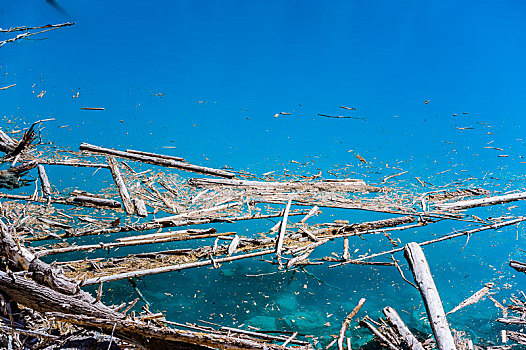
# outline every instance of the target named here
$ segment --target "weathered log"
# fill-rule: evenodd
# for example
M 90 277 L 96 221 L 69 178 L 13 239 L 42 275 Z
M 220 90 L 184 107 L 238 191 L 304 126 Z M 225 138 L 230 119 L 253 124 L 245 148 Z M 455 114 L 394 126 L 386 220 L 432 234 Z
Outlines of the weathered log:
M 288 261 L 286 267 L 288 269 L 292 267 L 297 264 L 299 264 L 303 261 L 307 259 L 313 251 L 312 249 L 308 249 L 305 253 L 299 255 L 289 260 Z
M 313 206 L 307 215 L 300 220 L 299 223 L 305 223 L 309 218 L 318 213 L 319 207 L 315 205 L 316 206 Z
M 239 206 L 243 204 L 242 202 L 230 202 L 232 203 L 227 203 L 219 205 L 214 207 L 193 211 L 171 216 L 154 219 L 154 221 L 159 223 L 175 221 L 179 220 L 183 218 L 200 216 L 207 213 L 219 211 L 227 209 L 233 207 Z
M 276 257 L 280 266 L 281 266 L 281 251 L 283 246 L 283 242 L 287 227 L 289 211 L 290 211 L 291 204 L 291 200 L 289 200 L 286 207 L 280 229 L 280 232 L 277 240 L 276 247 Z
M 240 242 L 240 237 L 237 235 L 235 235 L 232 241 L 228 247 L 227 256 L 230 256 L 235 253 Z
M 461 236 L 474 234 L 483 231 L 492 229 L 496 229 L 526 221 L 526 217 L 520 217 L 515 219 L 514 219 L 480 227 L 475 229 L 470 230 L 466 230 L 449 234 L 439 238 L 418 243 L 419 246 L 423 246 L 433 244 L 439 242 L 456 238 Z M 395 253 L 405 250 L 403 247 L 386 251 L 363 256 L 359 258 L 336 264 L 329 266 L 331 268 L 353 263 L 358 263 L 364 260 L 368 260 L 377 257 Z
M 132 216 L 135 212 L 135 209 L 131 201 L 130 196 L 125 183 L 121 175 L 118 163 L 113 157 L 108 157 L 107 160 L 114 180 L 116 185 L 124 207 L 127 214 Z
M 395 227 L 400 225 L 405 224 L 411 223 L 415 221 L 415 216 L 403 216 L 399 217 L 386 219 L 369 222 L 357 223 L 352 224 L 348 225 L 344 225 L 319 229 L 312 233 L 317 236 L 326 235 L 331 235 L 340 234 L 344 235 L 351 234 L 358 234 L 364 231 L 379 229 L 389 227 Z
M 158 238 L 154 237 L 149 239 L 139 240 L 134 240 L 112 243 L 103 243 L 87 245 L 82 245 L 78 246 L 74 245 L 61 248 L 43 250 L 36 253 L 40 257 L 44 256 L 72 252 L 83 251 L 87 251 L 99 249 L 112 249 L 121 247 L 130 246 L 164 243 L 176 241 L 183 241 L 196 239 L 205 239 L 222 235 L 235 234 L 233 233 L 216 233 L 215 229 L 209 230 L 207 234 L 205 229 L 205 233 L 194 235 L 196 234 L 188 235 L 181 234 Z
M 41 261 L 20 242 L 16 242 L 12 233 L 14 229 L 9 227 L 0 219 L 0 233 L 1 237 L 0 244 L 3 255 L 10 259 L 15 265 L 14 269 L 29 272 L 32 279 L 59 292 L 71 295 L 77 294 L 81 297 L 88 300 L 92 299 L 90 295 L 79 291 L 79 287 L 64 276 L 62 271 L 47 264 Z
M 105 163 L 94 163 L 88 162 L 70 161 L 66 160 L 62 161 L 56 160 L 38 160 L 39 164 L 52 165 L 72 166 L 73 167 L 86 167 L 105 168 L 109 168 L 109 165 Z
M 495 321 L 506 324 L 522 325 L 526 325 L 526 320 L 525 320 L 521 318 L 499 318 Z
M 24 133 L 22 137 L 14 149 L 13 149 L 4 156 L 3 159 L 15 158 L 16 156 L 20 154 L 36 139 L 37 135 L 34 129 L 34 127 L 41 121 L 36 121 L 38 122 L 33 123 Z
M 73 227 L 71 226 L 54 220 L 48 219 L 44 217 L 37 217 L 37 220 L 49 225 L 64 229 L 70 229 Z
M 490 283 L 485 284 L 485 286 L 481 289 L 462 302 L 446 314 L 447 315 L 448 315 L 457 311 L 465 307 L 476 303 L 482 299 L 488 292 L 493 286 L 494 284 L 490 282 Z
M 133 198 L 132 201 L 135 208 L 135 212 L 138 216 L 143 217 L 144 217 L 148 216 L 148 212 L 146 208 L 146 206 L 144 200 L 137 198 Z
M 82 204 L 86 204 L 103 207 L 117 208 L 121 208 L 121 204 L 119 202 L 112 199 L 100 198 L 88 196 L 83 196 L 79 195 L 71 198 L 69 200 L 76 203 Z
M 364 326 L 370 330 L 375 336 L 381 340 L 381 342 L 385 344 L 389 349 L 394 350 L 400 350 L 399 348 L 388 339 L 380 332 L 369 322 L 368 322 L 367 318 L 365 318 L 360 321 L 360 324 Z
M 0 290 L 5 293 L 14 301 L 42 313 L 49 312 L 59 312 L 71 314 L 88 315 L 96 317 L 118 319 L 124 318 L 124 315 L 115 312 L 99 302 L 93 303 L 77 298 L 71 295 L 61 293 L 50 288 L 42 285 L 32 280 L 16 274 L 9 274 L 0 270 Z
M 416 350 L 424 350 L 424 348 L 420 342 L 416 338 L 402 320 L 398 314 L 393 308 L 389 307 L 384 307 L 383 312 L 387 321 L 397 332 L 400 336 L 402 340 L 409 349 Z
M 196 225 L 225 222 L 230 223 L 238 221 L 274 218 L 282 216 L 282 213 L 270 214 L 264 214 L 254 213 L 256 214 L 241 216 L 230 216 L 196 219 L 185 219 L 178 221 L 170 221 L 159 223 L 160 222 L 150 221 L 145 223 L 121 225 L 119 226 L 90 229 L 66 232 L 65 234 L 58 234 L 59 238 L 62 238 L 74 236 L 81 236 L 96 235 L 116 233 L 138 231 L 136 232 L 171 227 L 175 227 Z M 28 200 L 28 196 L 8 195 L 0 193 L 0 197 L 5 196 L 7 198 Z M 289 213 L 289 216 L 298 215 L 305 215 L 306 211 L 297 211 Z M 44 238 L 40 237 L 29 237 L 25 240 L 30 241 L 40 240 Z M 113 201 L 116 203 L 120 206 L 119 202 Z M 41 202 L 45 202 L 44 200 L 40 200 Z
M 404 254 L 412 273 L 425 305 L 431 327 L 439 350 L 456 350 L 454 340 L 443 308 L 442 303 L 429 268 L 427 261 L 421 247 L 416 242 L 412 242 L 405 245 Z
M 158 232 L 150 234 L 140 235 L 133 235 L 133 236 L 117 238 L 116 241 L 119 242 L 140 241 L 151 240 L 155 240 L 186 235 L 199 235 L 215 233 L 217 229 L 213 228 L 209 228 L 207 229 L 188 229 L 173 231 Z M 225 233 L 222 235 L 227 235 L 230 233 Z
M 15 140 L 14 140 L 9 136 L 2 130 L 0 128 L 0 151 L 4 153 L 9 153 L 13 151 L 17 144 Z
M 37 167 L 38 168 L 39 178 L 41 183 L 42 191 L 45 196 L 50 196 L 52 191 L 50 183 L 46 172 L 44 166 L 43 166 L 39 164 Z
M 195 165 L 169 159 L 164 159 L 143 155 L 115 150 L 92 145 L 83 142 L 80 146 L 80 150 L 95 153 L 109 155 L 141 162 L 162 166 L 167 167 L 180 169 L 192 172 L 200 173 L 228 178 L 236 177 L 234 173 L 212 168 Z
M 257 252 L 234 256 L 210 260 L 206 260 L 190 263 L 173 265 L 162 267 L 147 269 L 134 271 L 118 274 L 114 274 L 109 276 L 97 277 L 85 280 L 82 285 L 89 285 L 102 283 L 124 279 L 132 277 L 142 276 L 177 271 L 185 269 L 192 268 L 216 264 L 259 256 L 270 254 L 275 252 L 275 250 L 266 250 Z
M 322 181 L 300 182 L 283 182 L 261 181 L 242 180 L 230 179 L 232 180 L 222 179 L 193 178 L 188 180 L 188 184 L 199 187 L 222 186 L 228 186 L 240 188 L 265 189 L 294 190 L 309 190 L 332 191 L 362 192 L 378 192 L 382 190 L 381 188 L 368 185 L 362 180 L 353 180 L 349 179 L 338 181 L 332 181 L 328 180 Z
M 127 149 L 126 152 L 136 154 L 148 156 L 156 158 L 165 159 L 170 159 L 172 160 L 185 162 L 185 159 L 181 157 L 179 157 L 167 155 L 158 154 L 149 152 Z
M 351 312 L 345 319 L 341 327 L 337 343 L 338 347 L 338 350 L 344 350 L 343 345 L 344 340 L 347 329 L 349 327 L 350 323 L 354 317 L 362 307 L 366 300 L 365 298 L 361 298 L 358 303 Z
M 64 315 L 53 313 L 49 315 L 57 319 L 66 321 L 75 324 L 91 328 L 100 329 L 107 333 L 114 331 L 116 335 L 120 338 L 131 341 L 149 349 L 162 350 L 208 350 L 212 349 L 229 350 L 245 350 L 249 349 L 256 350 L 283 350 L 284 348 L 274 344 L 245 337 L 234 337 L 223 334 L 209 333 L 202 331 L 197 332 L 188 330 L 181 330 L 163 327 L 163 328 L 145 324 L 141 322 L 124 319 L 117 319 L 119 320 L 89 317 L 82 315 Z M 304 349 L 312 349 L 309 343 Z
M 512 259 L 509 263 L 509 266 L 516 270 L 516 271 L 526 273 L 526 263 L 521 262 L 513 260 Z
M 344 239 L 342 259 L 346 261 L 349 260 L 350 257 L 349 252 L 349 237 L 344 237 Z
M 526 336 L 524 333 L 511 331 L 507 330 L 509 331 L 506 332 L 509 339 L 522 345 L 526 345 Z
M 453 203 L 438 203 L 434 206 L 442 210 L 459 210 L 477 207 L 493 205 L 511 202 L 526 199 L 526 192 L 522 192 L 518 193 L 514 193 L 500 196 L 495 196 L 486 198 L 455 202 Z

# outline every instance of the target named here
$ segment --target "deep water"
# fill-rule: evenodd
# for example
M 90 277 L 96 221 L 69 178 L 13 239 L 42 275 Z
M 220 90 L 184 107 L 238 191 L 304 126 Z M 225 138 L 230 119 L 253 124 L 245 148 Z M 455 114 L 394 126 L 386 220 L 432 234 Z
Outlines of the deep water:
M 526 92 L 526 3 L 518 1 L 390 1 L 155 1 L 88 1 L 58 0 L 59 9 L 44 1 L 28 0 L 23 2 L 3 1 L 0 5 L 0 28 L 74 21 L 76 25 L 5 45 L 0 48 L 0 87 L 17 84 L 0 92 L 0 115 L 10 120 L 30 122 L 43 118 L 56 118 L 44 128 L 44 137 L 76 150 L 81 141 L 120 149 L 131 148 L 182 156 L 192 163 L 217 167 L 228 166 L 258 174 L 269 172 L 309 175 L 320 172 L 328 179 L 343 172 L 373 183 L 402 170 L 409 172 L 393 180 L 397 187 L 418 190 L 417 177 L 439 187 L 458 180 L 495 191 L 523 190 L 525 178 L 524 108 Z M 153 310 L 163 310 L 168 319 L 179 322 L 204 320 L 225 325 L 244 325 L 318 335 L 326 346 L 361 296 L 368 300 L 361 312 L 377 319 L 385 306 L 393 306 L 411 327 L 430 334 L 420 295 L 391 267 L 350 266 L 328 269 L 326 265 L 275 273 L 275 267 L 258 260 L 227 264 L 220 269 L 204 268 L 146 277 L 136 282 Z M 447 311 L 491 280 L 497 284 L 495 298 L 501 301 L 526 288 L 525 277 L 506 266 L 511 258 L 524 260 L 524 225 L 473 235 L 464 249 L 465 239 L 448 241 L 424 248 Z M 486 299 L 448 317 L 453 328 L 465 331 L 477 342 L 499 343 L 499 327 L 493 322 L 500 312 Z M 48 170 L 49 177 L 59 179 L 63 188 L 81 185 L 95 189 L 107 176 L 89 169 Z M 396 233 L 402 242 L 426 240 L 466 227 L 460 222 L 442 222 L 424 228 Z M 341 219 L 357 222 L 390 217 L 384 214 L 326 209 L 318 221 Z M 105 301 L 116 303 L 137 297 L 127 280 L 106 285 Z M 351 241 L 358 254 L 389 249 L 390 245 L 381 235 Z M 525 213 L 521 203 L 470 211 L 480 217 Z M 216 225 L 246 233 L 267 231 L 274 223 L 270 221 Z M 315 252 L 318 256 L 341 251 L 342 242 L 337 240 Z M 353 343 L 362 344 L 370 338 L 367 331 L 353 331 Z M 80 107 L 104 107 L 105 111 L 85 111 Z M 355 118 L 327 118 L 317 114 Z M 368 162 L 362 165 L 358 153 Z M 10 36 L 0 33 L 0 41 Z M 162 247 L 182 246 L 174 243 Z

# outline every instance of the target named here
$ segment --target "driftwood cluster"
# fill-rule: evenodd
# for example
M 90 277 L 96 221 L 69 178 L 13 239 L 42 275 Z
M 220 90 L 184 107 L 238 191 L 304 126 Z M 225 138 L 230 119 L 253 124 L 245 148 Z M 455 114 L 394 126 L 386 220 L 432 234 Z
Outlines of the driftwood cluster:
M 318 176 L 283 179 L 271 178 L 268 173 L 260 177 L 244 172 L 193 165 L 182 158 L 135 150 L 118 150 L 82 143 L 78 152 L 36 142 L 36 129 L 41 120 L 27 129 L 18 140 L 1 132 L 0 149 L 6 154 L 2 159 L 8 166 L 0 175 L 12 184 L 21 184 L 23 175 L 36 168 L 33 194 L 29 195 L 15 194 L 6 191 L 0 192 L 2 217 L 0 224 L 3 265 L 0 274 L 0 287 L 4 316 L 1 327 L 5 342 L 23 347 L 60 347 L 80 332 L 97 331 L 107 335 L 105 346 L 137 346 L 155 349 L 170 348 L 270 349 L 287 347 L 310 348 L 311 344 L 294 333 L 288 337 L 225 327 L 219 329 L 193 324 L 179 324 L 165 320 L 163 313 L 154 313 L 146 308 L 139 314 L 134 308 L 136 300 L 109 307 L 100 301 L 106 282 L 205 266 L 221 267 L 224 262 L 264 256 L 279 269 L 327 263 L 333 268 L 347 264 L 358 264 L 396 267 L 408 283 L 393 253 L 403 252 L 425 304 L 435 341 L 416 338 L 394 309 L 387 306 L 384 310 L 385 320 L 376 321 L 366 316 L 358 321 L 358 325 L 369 329 L 382 345 L 392 349 L 419 349 L 437 347 L 441 349 L 473 349 L 478 347 L 462 333 L 451 331 L 428 265 L 421 247 L 442 241 L 517 224 L 526 217 L 505 217 L 484 219 L 464 214 L 465 209 L 520 200 L 526 198 L 525 192 L 494 195 L 481 188 L 443 189 L 414 194 L 353 179 L 322 179 Z M 97 194 L 76 188 L 67 192 L 59 190 L 45 172 L 52 166 L 90 167 L 111 173 L 113 185 Z M 124 255 L 112 254 L 110 258 L 87 258 L 71 261 L 60 259 L 49 266 L 40 258 L 72 252 L 111 251 L 124 246 L 144 246 L 177 241 L 194 241 L 209 239 L 209 245 Z M 393 235 L 398 231 L 429 225 L 442 220 L 456 220 L 471 225 L 465 229 L 431 240 L 398 247 L 399 242 Z M 307 223 L 320 212 L 320 208 L 340 208 L 365 210 L 393 214 L 391 218 L 376 221 L 351 223 L 342 219 L 327 223 Z M 278 223 L 265 232 L 243 235 L 233 232 L 218 232 L 216 228 L 193 229 L 192 225 L 267 219 L 276 218 Z M 395 246 L 389 251 L 350 256 L 351 240 L 369 234 L 382 234 Z M 508 324 L 524 324 L 525 303 L 515 297 L 512 304 L 502 308 L 506 315 L 497 321 Z M 348 331 L 352 322 L 365 302 L 363 298 L 344 321 L 339 335 L 334 341 L 340 350 L 351 347 Z M 334 239 L 343 239 L 342 251 L 317 259 L 308 259 L 315 249 Z M 449 313 L 474 303 L 489 294 L 492 284 L 488 284 Z M 524 344 L 526 336 L 518 331 L 503 331 L 503 341 Z M 124 232 L 130 234 L 108 243 L 97 242 L 97 236 Z M 178 169 L 213 177 L 186 178 L 177 174 Z M 92 244 L 76 245 L 74 239 L 92 235 Z M 99 285 L 96 297 L 81 289 L 88 285 Z M 512 267 L 524 272 L 524 264 L 511 262 Z M 30 246 L 34 241 L 43 241 L 37 247 Z M 5 189 L 14 189 L 15 185 L 4 185 Z M 519 313 L 511 318 L 508 312 Z
M 277 177 L 271 172 L 259 176 L 225 167 L 220 169 L 192 164 L 181 157 L 130 149 L 120 150 L 84 143 L 76 151 L 41 142 L 38 126 L 52 120 L 40 120 L 25 129 L 0 130 L 0 152 L 5 154 L 0 160 L 4 168 L 0 173 L 0 262 L 0 346 L 7 348 L 57 349 L 68 348 L 232 349 L 310 349 L 321 346 L 314 338 L 292 333 L 271 334 L 261 331 L 172 322 L 145 307 L 140 310 L 136 307 L 137 299 L 117 305 L 106 305 L 100 301 L 107 282 L 137 277 L 205 266 L 220 268 L 226 262 L 263 256 L 278 269 L 290 269 L 299 266 L 326 264 L 333 268 L 349 264 L 384 266 L 397 269 L 403 279 L 420 291 L 434 338 L 423 339 L 406 325 L 395 309 L 387 306 L 382 310 L 386 319 L 374 320 L 367 316 L 357 318 L 366 301 L 363 297 L 343 321 L 338 335 L 325 349 L 335 346 L 340 350 L 352 348 L 350 333 L 357 327 L 368 328 L 379 346 L 391 349 L 482 349 L 464 334 L 450 329 L 447 315 L 489 297 L 504 315 L 496 321 L 506 325 L 501 334 L 503 345 L 486 347 L 504 349 L 526 344 L 526 335 L 521 330 L 526 322 L 526 296 L 512 297 L 505 307 L 491 296 L 492 283 L 488 283 L 449 312 L 445 312 L 422 247 L 444 241 L 517 224 L 526 220 L 525 216 L 485 218 L 465 214 L 466 209 L 526 199 L 526 192 L 494 194 L 484 189 L 460 185 L 439 188 L 416 178 L 423 192 L 416 193 L 390 186 L 402 172 L 386 176 L 377 186 L 358 179 L 343 178 L 323 179 L 321 175 Z M 84 167 L 111 174 L 112 185 L 99 191 L 83 188 L 63 189 L 46 173 L 51 167 Z M 444 220 L 454 220 L 465 224 L 467 228 L 430 240 L 403 245 L 394 235 L 399 231 L 423 227 Z M 390 218 L 369 222 L 350 222 L 343 220 L 313 224 L 321 209 L 327 208 L 370 211 L 390 214 Z M 214 224 L 273 218 L 277 223 L 263 232 L 242 235 L 236 232 L 219 232 Z M 390 250 L 359 255 L 351 252 L 352 240 L 371 234 L 382 235 L 394 247 Z M 66 24 L 0 29 L 4 33 L 22 33 L 0 42 L 0 46 L 52 30 L 73 25 Z M 314 260 L 314 250 L 337 238 L 343 242 L 341 251 Z M 111 257 L 68 260 L 65 253 L 97 251 L 111 251 Z M 150 251 L 155 244 L 191 240 L 185 248 Z M 414 283 L 408 280 L 393 255 L 402 251 L 413 276 Z M 119 256 L 116 249 L 129 246 L 144 247 L 144 252 Z M 100 235 L 110 236 L 116 233 L 128 233 L 110 242 L 98 242 Z M 526 273 L 526 263 L 511 260 L 510 267 Z M 83 286 L 98 285 L 96 296 L 86 293 Z M 15 190 L 26 185 L 35 185 L 30 195 Z M 89 244 L 76 244 L 78 237 L 92 239 Z M 195 173 L 201 177 L 187 178 L 179 171 Z M 58 258 L 52 264 L 46 263 L 52 255 Z M 197 230 L 194 225 L 209 225 Z M 104 110 L 100 108 L 82 108 L 89 110 Z

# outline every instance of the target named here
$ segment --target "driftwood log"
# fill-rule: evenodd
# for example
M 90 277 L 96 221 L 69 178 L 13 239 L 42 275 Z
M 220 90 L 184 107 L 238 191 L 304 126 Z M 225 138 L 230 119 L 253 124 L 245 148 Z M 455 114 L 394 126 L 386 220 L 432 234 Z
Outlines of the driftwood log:
M 342 324 L 339 334 L 337 342 L 338 348 L 338 350 L 344 350 L 344 340 L 346 331 L 349 326 L 351 321 L 361 308 L 365 302 L 366 300 L 365 298 L 361 298 L 358 303 L 353 309 L 349 315 L 347 316 Z
M 416 338 L 402 320 L 398 314 L 393 308 L 389 307 L 384 307 L 383 312 L 389 325 L 393 327 L 397 332 L 400 336 L 402 341 L 409 349 L 414 350 L 424 350 L 424 348 L 420 342 Z
M 114 180 L 120 196 L 122 200 L 125 210 L 128 215 L 131 215 L 135 213 L 135 209 L 131 200 L 128 190 L 124 181 L 121 174 L 118 162 L 116 161 L 114 157 L 108 157 L 107 161 L 111 171 L 112 176 Z
M 263 190 L 311 190 L 330 191 L 332 190 L 354 192 L 378 192 L 382 190 L 382 188 L 368 185 L 362 180 L 351 180 L 353 179 L 339 180 L 309 181 L 286 182 L 266 181 L 236 180 L 238 179 L 219 179 L 197 178 L 188 179 L 188 183 L 193 186 L 200 187 L 206 187 L 223 186 L 239 188 L 246 188 Z
M 454 202 L 452 203 L 438 203 L 434 206 L 443 210 L 459 210 L 477 207 L 486 206 L 505 203 L 526 199 L 526 192 L 522 192 L 518 193 L 514 193 L 500 196 L 495 196 L 486 198 L 470 200 Z
M 443 308 L 442 303 L 429 268 L 426 258 L 420 246 L 416 242 L 412 242 L 405 245 L 404 254 L 406 259 L 413 274 L 416 284 L 424 302 L 425 306 L 432 330 L 436 340 L 439 350 L 456 350 L 454 340 Z
M 83 142 L 80 146 L 80 150 L 95 153 L 114 156 L 118 157 L 151 164 L 167 167 L 180 169 L 192 172 L 200 173 L 208 175 L 221 176 L 219 177 L 231 178 L 236 177 L 234 173 L 212 168 L 189 164 L 184 162 L 164 158 L 154 157 L 146 155 L 115 150 L 92 145 Z

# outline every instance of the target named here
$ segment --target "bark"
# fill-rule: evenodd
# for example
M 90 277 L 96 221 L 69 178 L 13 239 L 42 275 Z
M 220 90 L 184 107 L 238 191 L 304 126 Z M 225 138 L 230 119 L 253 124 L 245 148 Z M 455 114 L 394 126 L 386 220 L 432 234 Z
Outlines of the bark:
M 142 276 L 163 273 L 177 271 L 185 269 L 217 264 L 237 260 L 260 256 L 270 254 L 276 252 L 273 250 L 266 250 L 257 252 L 223 258 L 220 258 L 212 260 L 206 260 L 184 264 L 180 264 L 148 269 L 133 271 L 119 274 L 115 274 L 107 276 L 88 279 L 83 282 L 83 285 L 89 285 L 124 279 L 132 277 Z

